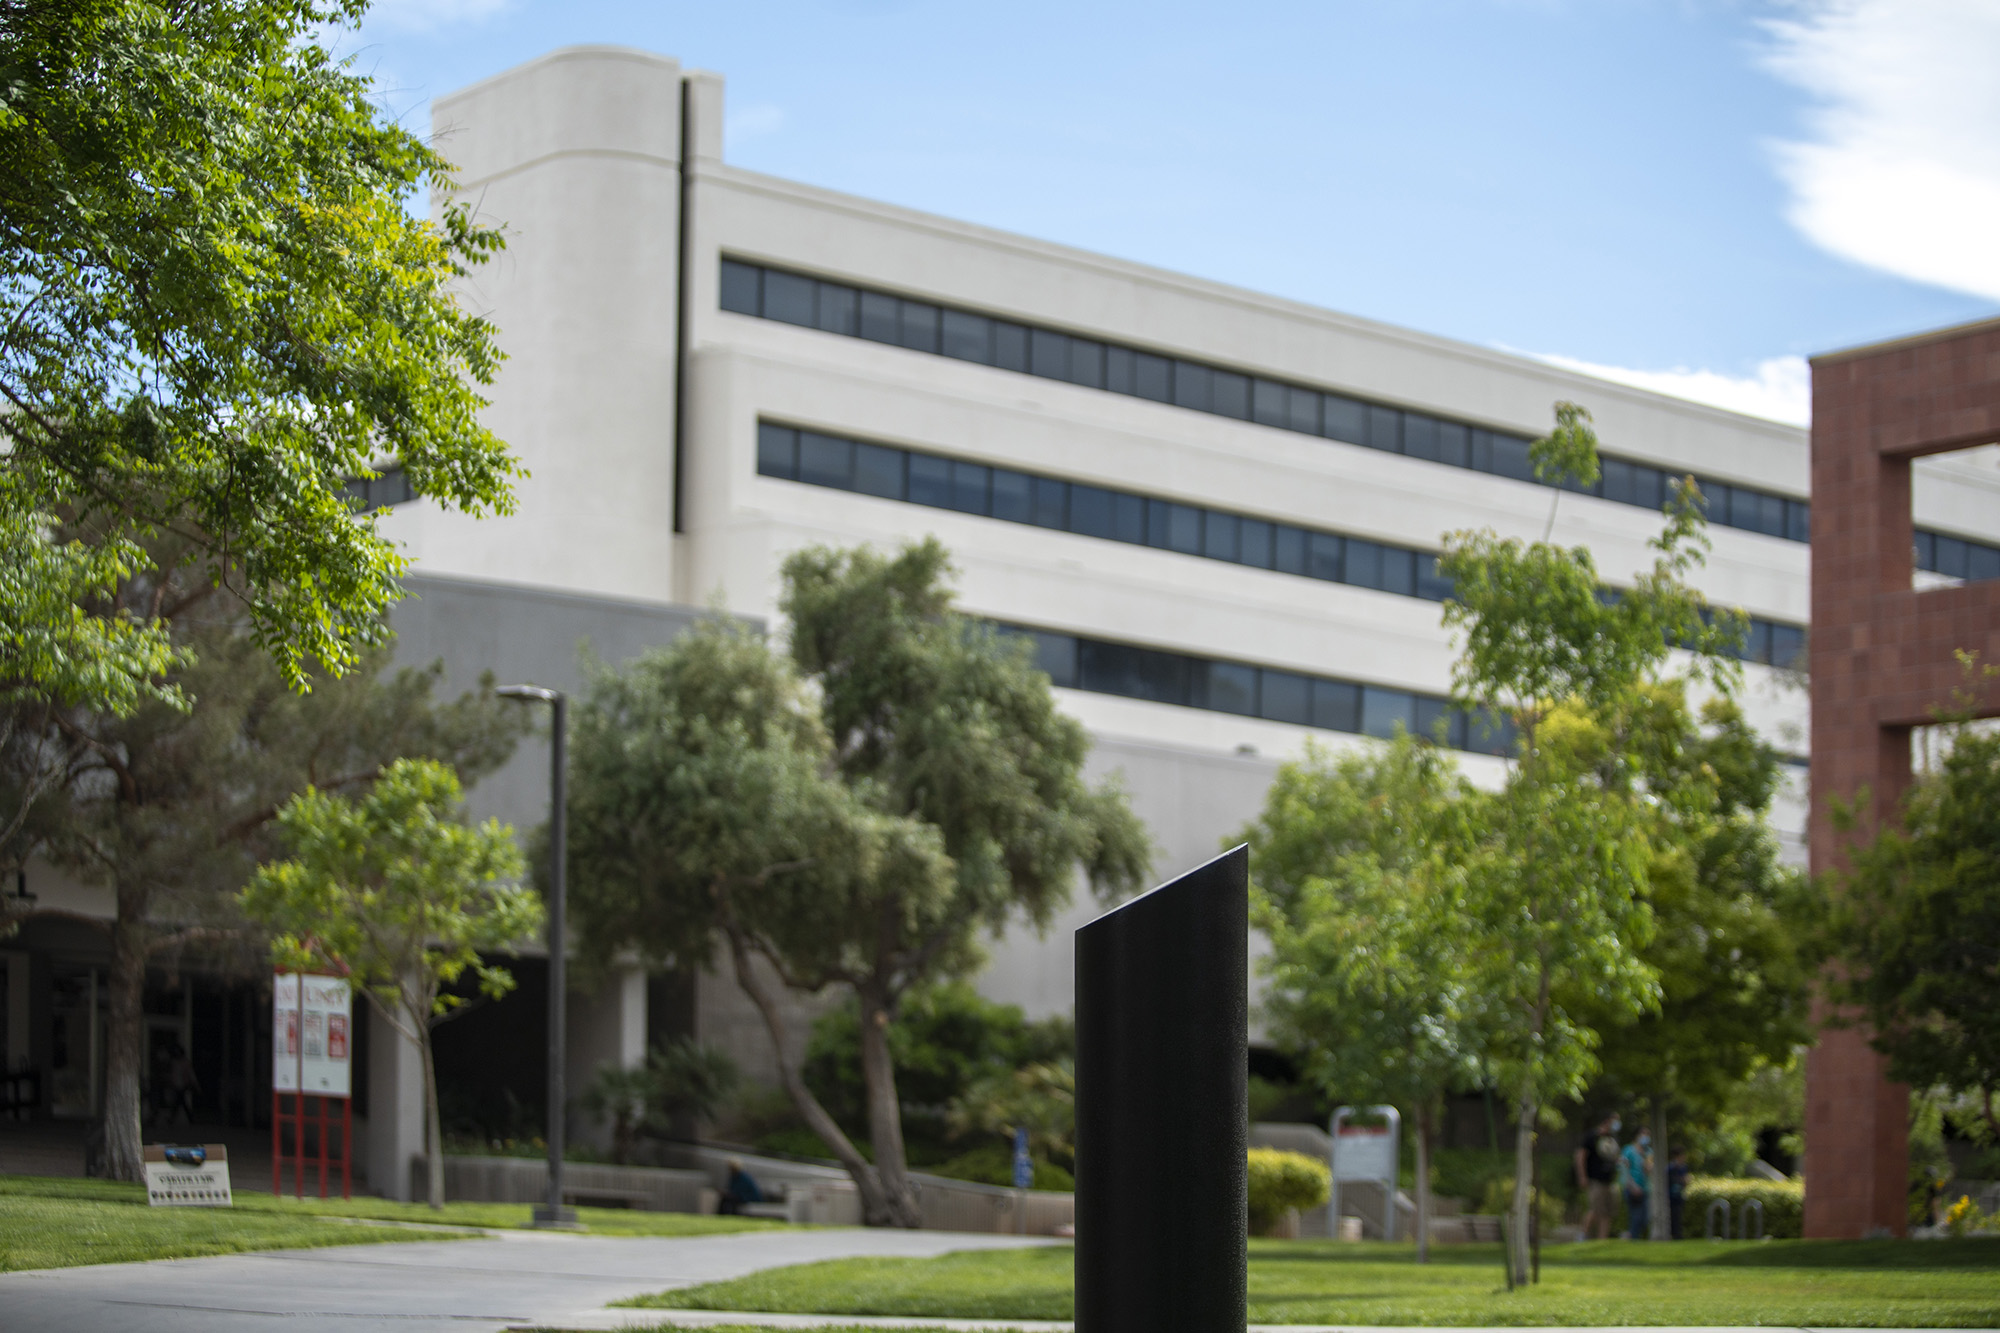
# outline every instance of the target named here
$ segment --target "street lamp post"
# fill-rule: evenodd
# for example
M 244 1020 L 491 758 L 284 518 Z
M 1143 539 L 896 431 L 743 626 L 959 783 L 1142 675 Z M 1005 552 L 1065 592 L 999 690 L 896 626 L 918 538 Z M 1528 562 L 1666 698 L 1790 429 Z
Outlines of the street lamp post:
M 497 695 L 526 702 L 546 702 L 552 706 L 550 849 L 547 940 L 548 952 L 547 1136 L 549 1183 L 547 1203 L 535 1206 L 532 1222 L 539 1227 L 575 1227 L 575 1210 L 563 1204 L 566 1081 L 565 1054 L 566 999 L 565 934 L 566 880 L 566 697 L 558 690 L 529 685 L 510 685 L 496 689 Z

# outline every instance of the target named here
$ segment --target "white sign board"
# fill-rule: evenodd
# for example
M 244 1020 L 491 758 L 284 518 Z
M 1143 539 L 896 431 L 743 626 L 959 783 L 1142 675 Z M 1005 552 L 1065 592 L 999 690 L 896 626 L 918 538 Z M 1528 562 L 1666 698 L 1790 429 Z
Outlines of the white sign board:
M 1397 1135 L 1388 1127 L 1356 1127 L 1343 1125 L 1340 1129 L 1334 1159 L 1335 1168 L 1342 1181 L 1379 1181 L 1396 1179 Z
M 143 1146 L 143 1171 L 150 1206 L 233 1207 L 226 1146 L 218 1144 L 185 1146 L 152 1144 Z
M 1341 1195 L 1343 1183 L 1377 1182 L 1382 1186 L 1382 1236 L 1390 1241 L 1396 1239 L 1400 1115 L 1393 1106 L 1360 1107 L 1338 1106 L 1330 1122 L 1332 1191 L 1329 1215 L 1336 1220 L 1342 1217 Z M 1382 1120 L 1382 1125 L 1355 1125 L 1349 1121 L 1359 1114 Z
M 273 1052 L 273 1090 L 339 1098 L 351 1096 L 351 988 L 345 979 L 315 974 L 280 974 L 274 977 Z

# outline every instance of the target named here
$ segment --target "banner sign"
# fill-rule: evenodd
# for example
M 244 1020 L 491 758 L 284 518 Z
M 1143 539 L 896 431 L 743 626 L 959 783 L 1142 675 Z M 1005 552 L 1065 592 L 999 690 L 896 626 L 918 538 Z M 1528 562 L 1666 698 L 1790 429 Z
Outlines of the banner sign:
M 343 978 L 313 974 L 279 974 L 274 977 L 273 1049 L 273 1090 L 347 1099 L 351 1094 L 351 987 Z
M 150 1144 L 142 1148 L 143 1171 L 150 1206 L 211 1207 L 232 1207 L 233 1201 L 225 1144 L 176 1145 Z

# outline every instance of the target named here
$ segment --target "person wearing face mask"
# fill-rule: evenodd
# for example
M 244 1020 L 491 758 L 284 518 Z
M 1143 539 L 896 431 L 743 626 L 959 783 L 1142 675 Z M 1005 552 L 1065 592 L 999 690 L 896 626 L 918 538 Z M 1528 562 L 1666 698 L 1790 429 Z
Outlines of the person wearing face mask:
M 1575 1169 L 1578 1188 L 1585 1194 L 1588 1206 L 1583 1222 L 1583 1238 L 1588 1239 L 1608 1239 L 1614 1226 L 1615 1207 L 1614 1183 L 1618 1173 L 1619 1147 L 1617 1137 L 1622 1124 L 1615 1113 L 1606 1117 L 1591 1131 L 1585 1135 L 1575 1154 Z
M 1647 1236 L 1648 1195 L 1651 1173 L 1651 1142 L 1649 1133 L 1642 1128 L 1626 1146 L 1619 1159 L 1620 1175 L 1628 1210 L 1628 1237 L 1635 1241 Z

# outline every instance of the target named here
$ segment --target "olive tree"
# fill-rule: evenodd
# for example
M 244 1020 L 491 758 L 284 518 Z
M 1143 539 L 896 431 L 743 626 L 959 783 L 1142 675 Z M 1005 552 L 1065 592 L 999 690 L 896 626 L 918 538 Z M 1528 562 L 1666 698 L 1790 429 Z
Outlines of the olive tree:
M 1059 713 L 1027 646 L 953 610 L 944 549 L 928 540 L 893 554 L 808 548 L 785 562 L 783 608 L 790 622 L 790 656 L 776 654 L 742 629 L 711 623 L 617 676 L 601 676 L 579 713 L 572 785 L 570 849 L 586 949 L 600 956 L 629 942 L 680 962 L 703 960 L 714 939 L 726 946 L 736 979 L 766 1021 L 793 1104 L 853 1175 L 869 1223 L 914 1226 L 921 1220 L 906 1164 L 889 1029 L 904 995 L 926 983 L 969 974 L 981 961 L 980 938 L 1021 920 L 1043 927 L 1067 901 L 1079 869 L 1105 893 L 1138 888 L 1150 855 L 1144 832 L 1115 787 L 1088 788 L 1080 776 L 1089 741 L 1080 725 Z M 861 1064 L 873 1161 L 862 1155 L 810 1091 L 788 1052 L 783 991 L 817 994 L 831 987 L 851 993 L 859 1003 Z

